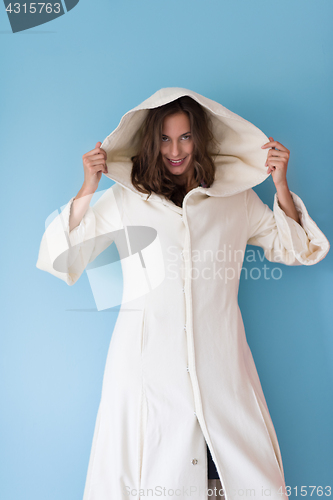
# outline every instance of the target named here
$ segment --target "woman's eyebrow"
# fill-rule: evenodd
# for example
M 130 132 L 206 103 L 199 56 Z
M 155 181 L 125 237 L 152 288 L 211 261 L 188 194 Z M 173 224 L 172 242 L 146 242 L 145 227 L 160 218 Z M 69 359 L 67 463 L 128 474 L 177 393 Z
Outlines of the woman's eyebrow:
M 180 135 L 180 137 L 184 135 L 190 134 L 191 132 L 190 131 L 185 133 L 184 133 Z M 170 137 L 166 135 L 168 134 L 164 134 L 162 133 L 163 136 L 168 137 Z

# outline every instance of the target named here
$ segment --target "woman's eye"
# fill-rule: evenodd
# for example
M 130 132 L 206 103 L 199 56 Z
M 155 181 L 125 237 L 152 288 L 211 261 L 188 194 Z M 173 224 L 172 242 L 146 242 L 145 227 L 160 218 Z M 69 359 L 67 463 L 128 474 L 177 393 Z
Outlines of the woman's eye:
M 162 142 L 166 142 L 170 139 L 166 136 L 162 136 L 161 142 L 162 140 Z M 182 140 L 187 140 L 191 138 L 191 136 L 189 135 L 185 136 L 182 136 Z

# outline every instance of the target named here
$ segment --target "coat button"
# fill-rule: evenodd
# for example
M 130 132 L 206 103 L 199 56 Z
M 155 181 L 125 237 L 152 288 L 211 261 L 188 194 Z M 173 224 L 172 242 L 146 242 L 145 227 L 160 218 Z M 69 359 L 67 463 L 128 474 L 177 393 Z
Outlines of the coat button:
M 198 463 L 198 460 L 194 458 L 194 460 L 193 458 L 191 462 L 194 466 L 195 465 Z
M 182 292 L 185 293 L 185 287 L 182 287 Z
M 187 366 L 186 370 L 187 368 L 187 372 L 189 372 L 189 367 Z
M 186 325 L 184 325 L 184 329 L 186 332 Z

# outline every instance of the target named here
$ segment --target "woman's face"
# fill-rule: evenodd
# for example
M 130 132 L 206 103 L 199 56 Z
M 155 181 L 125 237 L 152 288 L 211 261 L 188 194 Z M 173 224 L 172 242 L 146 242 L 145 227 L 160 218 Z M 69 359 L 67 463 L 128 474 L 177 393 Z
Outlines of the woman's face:
M 176 176 L 182 182 L 190 179 L 193 173 L 193 168 L 192 155 L 194 147 L 191 133 L 189 116 L 185 113 L 181 112 L 180 113 L 169 115 L 163 120 L 162 135 L 160 149 L 164 164 L 167 169 L 171 174 Z

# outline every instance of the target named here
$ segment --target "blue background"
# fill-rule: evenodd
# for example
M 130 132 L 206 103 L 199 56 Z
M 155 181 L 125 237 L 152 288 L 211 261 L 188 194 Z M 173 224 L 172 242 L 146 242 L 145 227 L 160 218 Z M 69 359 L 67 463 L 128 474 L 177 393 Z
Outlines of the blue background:
M 332 243 L 332 93 L 333 5 L 331 0 L 280 0 L 275 2 L 264 0 L 187 0 L 95 1 L 81 0 L 73 10 L 50 23 L 12 35 L 5 9 L 0 6 L 1 98 L 2 246 L 1 334 L 1 495 L 4 500 L 78 500 L 82 498 L 108 346 L 117 315 L 115 309 L 97 313 L 86 272 L 72 288 L 35 267 L 46 217 L 77 193 L 83 182 L 82 155 L 96 146 L 117 126 L 122 115 L 160 88 L 171 86 L 185 87 L 217 101 L 249 121 L 291 150 L 288 172 L 289 187 L 302 198 L 312 218 Z M 316 266 L 288 267 L 267 263 L 271 269 L 277 266 L 283 270 L 282 279 L 242 279 L 239 299 L 247 335 L 281 448 L 287 486 L 333 485 L 333 420 L 332 251 Z M 265 203 L 272 207 L 275 190 L 271 177 L 255 189 Z M 103 175 L 99 190 L 109 188 L 112 182 Z

